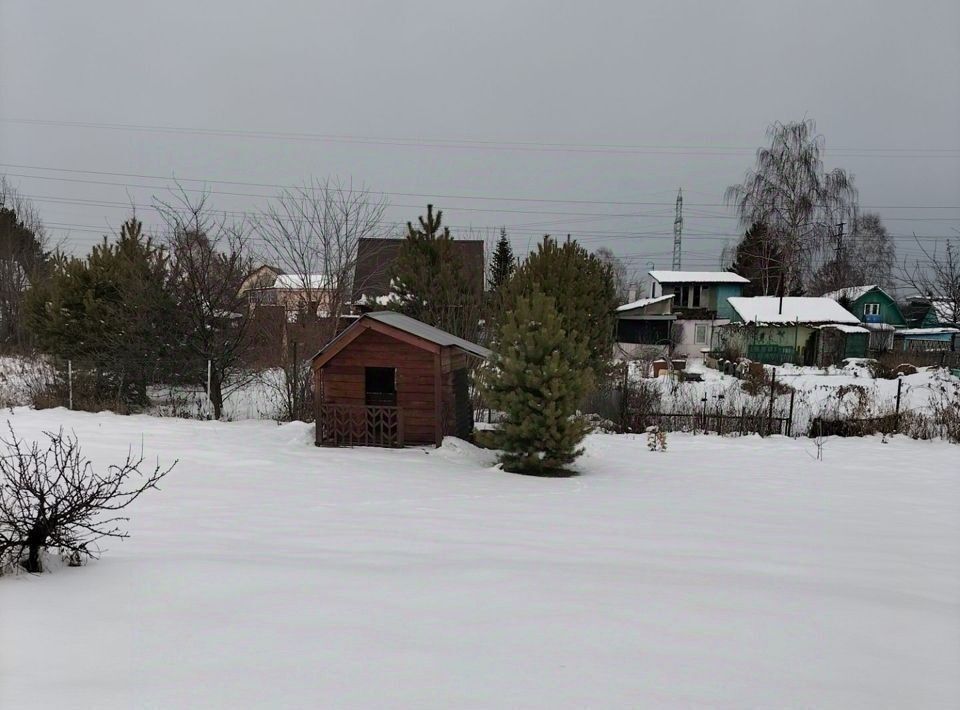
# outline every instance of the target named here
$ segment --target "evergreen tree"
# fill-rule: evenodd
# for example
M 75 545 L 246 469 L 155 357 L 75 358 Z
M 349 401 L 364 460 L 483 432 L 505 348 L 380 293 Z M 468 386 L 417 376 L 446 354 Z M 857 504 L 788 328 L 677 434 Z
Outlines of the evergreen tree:
M 505 228 L 501 228 L 499 237 L 490 264 L 490 273 L 488 279 L 488 285 L 491 292 L 496 293 L 510 278 L 516 269 L 516 262 L 510 242 Z
M 132 218 L 123 224 L 119 238 L 115 243 L 104 242 L 94 247 L 86 259 L 55 257 L 51 277 L 37 283 L 28 293 L 27 304 L 28 324 L 42 350 L 56 356 L 77 361 L 95 372 L 94 399 L 108 399 L 127 404 L 143 405 L 147 403 L 146 391 L 149 375 L 161 369 L 176 345 L 176 305 L 168 287 L 167 259 L 163 250 L 142 234 L 142 223 Z
M 392 286 L 398 298 L 396 309 L 414 318 L 469 340 L 476 340 L 480 322 L 483 294 L 467 286 L 466 267 L 460 254 L 453 246 L 454 242 L 448 227 L 442 227 L 442 211 L 433 212 L 433 205 L 427 205 L 427 217 L 420 217 L 418 226 L 407 223 L 408 234 L 399 251 L 391 278 Z
M 506 471 L 545 476 L 571 475 L 564 468 L 583 452 L 578 446 L 588 430 L 586 423 L 575 415 L 577 407 L 590 385 L 591 373 L 587 365 L 589 353 L 584 335 L 565 330 L 554 299 L 535 289 L 530 296 L 521 296 L 505 315 L 493 343 L 492 354 L 482 385 L 485 399 L 491 407 L 505 413 L 505 419 L 489 438 L 491 443 L 502 451 L 500 459 Z
M 619 305 L 614 276 L 610 265 L 569 239 L 561 245 L 548 236 L 516 271 L 506 288 L 504 317 L 521 296 L 530 297 L 537 289 L 552 298 L 569 334 L 585 339 L 588 349 L 587 364 L 598 381 L 606 376 L 612 357 L 616 326 L 615 309 Z

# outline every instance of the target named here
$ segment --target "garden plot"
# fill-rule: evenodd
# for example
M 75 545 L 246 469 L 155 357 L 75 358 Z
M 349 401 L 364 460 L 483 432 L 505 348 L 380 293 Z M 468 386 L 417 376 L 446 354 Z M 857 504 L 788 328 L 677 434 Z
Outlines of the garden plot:
M 164 462 L 180 461 L 159 490 L 142 497 L 129 511 L 131 540 L 111 542 L 103 558 L 86 566 L 0 579 L 0 708 L 260 707 L 820 707 L 824 708 L 955 707 L 960 703 L 960 474 L 956 445 L 899 438 L 826 439 L 818 461 L 816 443 L 802 439 L 669 435 L 667 452 L 649 452 L 644 435 L 589 436 L 576 479 L 535 479 L 498 471 L 491 454 L 449 438 L 441 449 L 317 449 L 309 425 L 260 422 L 222 423 L 20 409 L 5 414 L 20 435 L 31 438 L 62 426 L 74 431 L 98 465 L 122 459 L 131 443 Z

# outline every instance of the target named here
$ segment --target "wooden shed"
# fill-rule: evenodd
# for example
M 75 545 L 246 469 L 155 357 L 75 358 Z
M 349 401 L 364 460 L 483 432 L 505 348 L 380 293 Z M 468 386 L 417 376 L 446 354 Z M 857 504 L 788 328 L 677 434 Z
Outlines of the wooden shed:
M 472 359 L 489 357 L 487 349 L 407 316 L 392 311 L 380 311 L 363 315 L 313 357 L 312 365 L 316 408 L 316 444 L 324 446 L 392 446 L 440 444 L 445 435 L 467 437 L 473 429 L 473 416 L 468 389 L 468 369 Z

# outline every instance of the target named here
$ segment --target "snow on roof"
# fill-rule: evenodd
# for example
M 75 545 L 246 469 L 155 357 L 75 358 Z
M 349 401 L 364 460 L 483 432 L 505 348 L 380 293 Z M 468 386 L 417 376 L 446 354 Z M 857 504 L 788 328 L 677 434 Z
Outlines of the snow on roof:
M 305 275 L 285 274 L 281 274 L 277 276 L 272 288 L 283 289 L 304 289 L 302 288 L 316 289 L 325 288 L 329 281 L 325 274 L 311 274 Z
M 749 283 L 749 279 L 732 272 L 725 271 L 709 272 L 687 271 L 672 271 L 656 270 L 647 272 L 653 279 L 662 284 L 679 283 L 737 283 L 744 284 Z
M 911 328 L 899 329 L 896 331 L 896 335 L 936 335 L 960 333 L 960 329 L 951 327 L 930 327 L 928 328 Z
M 878 285 L 875 284 L 871 285 L 867 285 L 851 286 L 822 294 L 824 298 L 830 298 L 836 301 L 844 298 L 852 302 L 869 292 L 875 289 L 879 289 Z
M 834 323 L 859 324 L 859 320 L 833 299 L 822 297 L 791 297 L 760 296 L 756 297 L 731 297 L 727 300 L 744 322 L 770 324 L 789 324 L 796 323 L 819 324 Z
M 931 303 L 937 318 L 940 323 L 951 323 L 960 320 L 960 313 L 955 313 L 952 302 L 947 299 L 934 299 Z
M 485 358 L 490 355 L 490 351 L 486 348 L 400 313 L 392 311 L 377 311 L 366 314 L 361 318 L 367 318 L 375 320 L 442 346 L 450 346 L 457 347 L 469 353 Z
M 647 306 L 674 298 L 673 293 L 668 295 L 651 298 L 645 298 L 620 306 L 615 310 L 618 312 L 624 312 Z
M 834 323 L 818 326 L 819 329 L 832 328 L 844 333 L 853 334 L 860 333 L 869 334 L 870 330 L 865 327 L 845 324 L 832 324 Z

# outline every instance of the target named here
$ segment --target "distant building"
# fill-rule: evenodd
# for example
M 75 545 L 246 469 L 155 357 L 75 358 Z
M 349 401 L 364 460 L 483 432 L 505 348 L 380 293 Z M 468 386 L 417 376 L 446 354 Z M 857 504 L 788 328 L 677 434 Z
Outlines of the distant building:
M 863 285 L 848 287 L 823 294 L 823 297 L 835 300 L 860 319 L 864 327 L 869 330 L 868 349 L 872 355 L 892 350 L 894 343 L 894 330 L 907 326 L 907 320 L 896 301 L 885 291 L 877 285 Z
M 729 302 L 730 297 L 739 297 L 749 280 L 735 273 L 723 271 L 716 272 L 670 271 L 655 270 L 648 272 L 652 279 L 652 297 L 672 295 L 671 310 L 676 319 L 671 329 L 671 336 L 674 355 L 689 357 L 700 357 L 704 351 L 712 348 L 718 336 L 718 329 L 728 324 L 733 314 Z
M 352 294 L 352 303 L 361 311 L 379 310 L 388 304 L 392 290 L 390 280 L 400 249 L 406 239 L 394 238 L 387 239 L 373 238 L 361 238 L 358 243 L 357 257 L 353 275 Z M 484 290 L 485 267 L 484 256 L 484 242 L 480 240 L 453 240 L 453 249 L 462 259 L 465 270 L 464 288 L 471 289 L 480 296 Z
M 728 300 L 735 314 L 728 327 L 724 327 L 722 339 L 726 346 L 755 361 L 776 365 L 787 363 L 817 365 L 834 364 L 847 357 L 866 357 L 869 331 L 861 325 L 859 319 L 830 297 L 733 297 Z
M 673 294 L 636 300 L 621 306 L 616 309 L 617 325 L 617 340 L 620 356 L 632 357 L 646 351 L 658 356 L 669 354 L 672 326 L 677 317 L 672 311 Z

